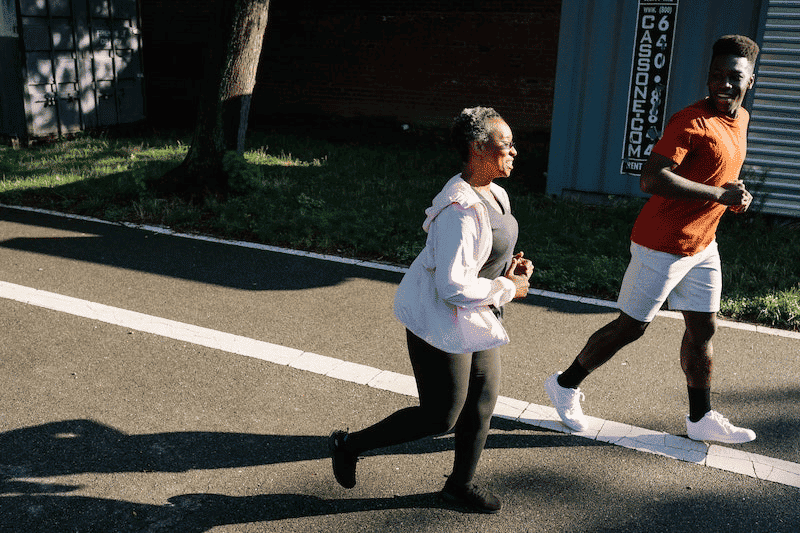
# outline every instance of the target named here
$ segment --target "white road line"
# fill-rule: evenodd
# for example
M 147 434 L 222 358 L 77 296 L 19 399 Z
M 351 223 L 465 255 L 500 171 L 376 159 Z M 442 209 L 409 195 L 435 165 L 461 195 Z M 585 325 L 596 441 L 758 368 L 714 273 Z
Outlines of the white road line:
M 0 297 L 56 311 L 250 357 L 346 381 L 410 396 L 418 396 L 413 377 L 227 333 L 27 287 L 0 281 Z M 606 420 L 590 417 L 590 429 L 576 434 L 561 424 L 554 408 L 500 396 L 494 415 L 525 424 L 596 440 L 644 452 L 672 458 L 769 481 L 800 488 L 800 464 L 785 461 L 715 445 L 709 445 L 673 435 Z
M 250 242 L 229 240 L 196 234 L 189 234 L 176 232 L 166 227 L 128 223 L 117 223 L 89 217 L 29 207 L 0 204 L 2 208 L 31 212 L 113 226 L 122 226 L 176 237 L 236 246 L 254 249 L 353 265 L 380 270 L 404 273 L 408 268 L 393 265 L 290 249 Z M 759 333 L 796 339 L 800 339 L 800 332 L 794 332 L 763 326 L 727 320 L 717 320 L 718 326 L 751 331 Z M 530 289 L 529 294 L 549 298 L 617 309 L 618 305 L 613 301 L 603 300 L 536 289 Z M 659 311 L 659 316 L 683 320 L 681 313 L 670 311 Z

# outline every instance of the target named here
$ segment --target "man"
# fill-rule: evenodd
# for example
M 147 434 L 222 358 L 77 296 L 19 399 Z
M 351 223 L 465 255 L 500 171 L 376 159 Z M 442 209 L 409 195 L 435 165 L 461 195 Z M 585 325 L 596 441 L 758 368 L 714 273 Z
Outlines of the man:
M 754 83 L 754 68 L 759 48 L 750 38 L 728 34 L 714 43 L 707 83 L 709 96 L 672 116 L 641 172 L 641 190 L 652 195 L 639 214 L 631 234 L 631 260 L 623 280 L 618 301 L 621 312 L 619 317 L 593 334 L 569 368 L 548 378 L 544 386 L 564 424 L 575 431 L 584 431 L 589 426 L 580 406 L 580 383 L 595 369 L 610 359 L 617 351 L 641 337 L 666 299 L 671 308 L 683 312 L 685 329 L 680 352 L 681 365 L 687 380 L 690 411 L 685 421 L 689 439 L 743 444 L 756 438 L 751 429 L 737 428 L 710 406 L 710 383 L 712 363 L 712 342 L 721 295 L 721 269 L 715 235 L 720 218 L 728 208 L 736 212 L 745 211 L 753 198 L 738 177 L 745 156 L 748 113 L 741 105 L 745 95 Z

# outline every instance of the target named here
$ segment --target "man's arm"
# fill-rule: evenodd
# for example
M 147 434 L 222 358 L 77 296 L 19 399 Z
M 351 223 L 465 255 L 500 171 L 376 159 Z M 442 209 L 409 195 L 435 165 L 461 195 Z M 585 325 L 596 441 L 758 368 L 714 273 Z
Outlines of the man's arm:
M 640 187 L 643 192 L 669 198 L 691 200 L 713 201 L 728 206 L 737 206 L 740 211 L 746 210 L 751 201 L 752 197 L 741 181 L 730 182 L 721 187 L 717 187 L 694 182 L 674 173 L 673 169 L 677 166 L 672 160 L 660 154 L 652 153 L 642 169 L 640 180 Z

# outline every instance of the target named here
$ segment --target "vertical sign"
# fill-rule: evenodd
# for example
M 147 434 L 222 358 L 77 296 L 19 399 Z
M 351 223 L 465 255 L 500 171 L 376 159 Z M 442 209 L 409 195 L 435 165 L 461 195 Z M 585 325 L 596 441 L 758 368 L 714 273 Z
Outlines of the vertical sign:
M 639 175 L 643 164 L 647 160 L 656 141 L 660 138 L 664 123 L 664 113 L 673 44 L 673 40 L 678 1 L 652 0 L 639 0 L 637 18 L 637 24 L 627 108 L 626 129 L 623 147 L 621 173 Z

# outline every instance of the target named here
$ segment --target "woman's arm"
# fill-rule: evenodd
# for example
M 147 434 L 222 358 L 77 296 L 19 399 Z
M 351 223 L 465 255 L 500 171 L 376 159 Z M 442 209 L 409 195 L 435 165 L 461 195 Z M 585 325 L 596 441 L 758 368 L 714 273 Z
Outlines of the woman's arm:
M 439 297 L 453 305 L 466 308 L 492 304 L 499 307 L 512 300 L 518 292 L 518 282 L 505 276 L 493 280 L 477 277 L 481 266 L 477 261 L 477 248 L 479 244 L 479 221 L 474 208 L 465 208 L 454 204 L 441 211 L 431 229 L 434 238 L 435 282 Z

